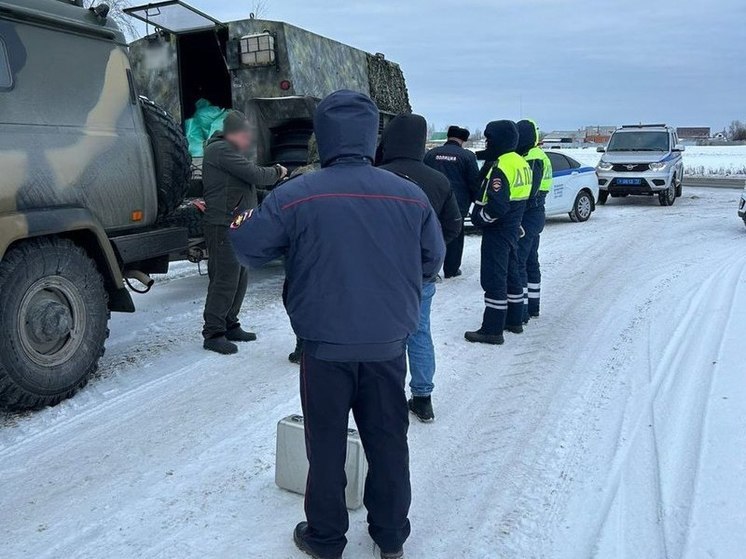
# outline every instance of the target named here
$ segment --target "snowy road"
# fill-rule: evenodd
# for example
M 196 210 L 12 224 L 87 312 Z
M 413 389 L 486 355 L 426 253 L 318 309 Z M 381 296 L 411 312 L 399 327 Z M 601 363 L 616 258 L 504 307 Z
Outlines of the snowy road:
M 564 219 L 551 220 L 543 237 L 544 307 L 542 316 L 501 348 L 469 346 L 462 332 L 478 326 L 482 297 L 478 284 L 478 238 L 468 237 L 464 276 L 440 285 L 433 318 L 439 362 L 435 402 L 438 419 L 434 425 L 412 424 L 413 533 L 406 549 L 410 558 L 741 558 L 746 548 L 746 369 L 743 339 L 746 329 L 746 230 L 735 215 L 738 191 L 690 190 L 669 210 L 648 199 L 613 200 L 581 226 Z M 5 416 L 0 424 L 0 532 L 3 558 L 300 558 L 290 539 L 291 528 L 302 518 L 302 499 L 275 488 L 273 478 L 276 421 L 300 410 L 296 369 L 286 361 L 294 341 L 279 300 L 282 277 L 279 268 L 255 273 L 244 315 L 261 337 L 235 357 L 217 358 L 200 350 L 200 318 L 206 282 L 192 267 L 182 266 L 150 294 L 138 299 L 139 314 L 116 316 L 100 376 L 75 398 L 52 409 L 23 416 Z M 373 550 L 364 528 L 364 511 L 353 512 L 346 558 L 373 559 Z

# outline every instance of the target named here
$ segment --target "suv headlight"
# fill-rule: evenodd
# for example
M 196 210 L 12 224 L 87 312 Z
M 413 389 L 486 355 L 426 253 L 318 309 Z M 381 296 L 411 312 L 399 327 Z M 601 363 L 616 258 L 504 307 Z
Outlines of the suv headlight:
M 656 172 L 664 170 L 666 168 L 667 164 L 666 162 L 654 162 L 649 164 L 649 166 L 650 170 Z
M 597 169 L 601 171 L 611 171 L 613 168 L 613 164 L 609 163 L 610 162 L 601 161 L 598 165 Z

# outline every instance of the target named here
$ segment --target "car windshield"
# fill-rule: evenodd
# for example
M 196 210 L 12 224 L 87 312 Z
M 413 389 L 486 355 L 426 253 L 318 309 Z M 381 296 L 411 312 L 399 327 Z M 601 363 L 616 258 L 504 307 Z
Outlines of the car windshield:
M 615 132 L 612 137 L 607 148 L 608 151 L 662 151 L 664 152 L 669 150 L 669 134 L 666 132 Z

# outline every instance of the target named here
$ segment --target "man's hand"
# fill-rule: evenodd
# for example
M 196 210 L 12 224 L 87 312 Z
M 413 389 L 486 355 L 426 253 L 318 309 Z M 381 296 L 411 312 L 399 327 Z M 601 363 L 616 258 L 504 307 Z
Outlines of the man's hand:
M 287 168 L 279 164 L 276 164 L 275 166 L 279 173 L 280 174 L 279 179 L 280 180 L 284 179 L 287 176 L 288 172 Z

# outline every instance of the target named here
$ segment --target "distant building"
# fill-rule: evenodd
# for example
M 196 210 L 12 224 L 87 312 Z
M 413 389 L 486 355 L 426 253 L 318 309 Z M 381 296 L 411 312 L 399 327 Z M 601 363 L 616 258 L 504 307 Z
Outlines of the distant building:
M 585 143 L 594 144 L 606 144 L 615 130 L 617 129 L 617 126 L 612 126 L 607 125 L 603 126 L 585 126 L 585 135 L 584 139 Z
M 569 148 L 582 146 L 585 142 L 585 130 L 577 130 L 561 131 L 553 131 L 545 135 L 542 140 L 542 144 L 544 147 L 552 149 L 557 148 Z
M 711 138 L 711 127 L 680 127 L 676 129 L 680 140 L 686 142 L 693 142 L 706 141 Z

